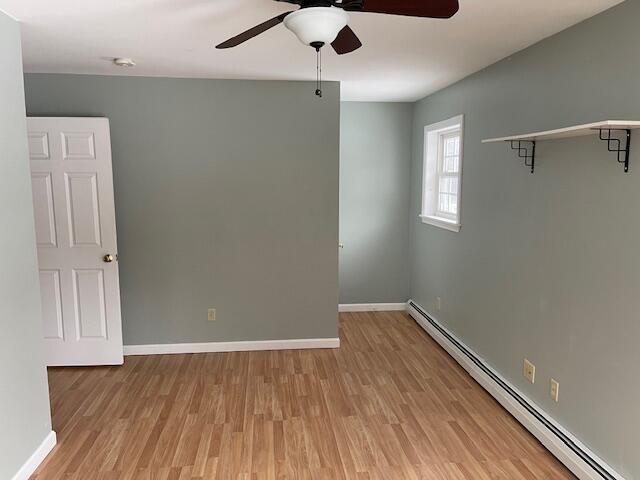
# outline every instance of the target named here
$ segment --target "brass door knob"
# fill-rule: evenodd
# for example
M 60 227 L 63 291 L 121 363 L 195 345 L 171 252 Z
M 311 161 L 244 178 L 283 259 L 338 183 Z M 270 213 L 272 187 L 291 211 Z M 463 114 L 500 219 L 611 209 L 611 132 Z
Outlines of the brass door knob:
M 106 263 L 110 263 L 114 261 L 114 256 L 111 254 L 106 254 L 105 256 L 104 254 L 103 261 Z

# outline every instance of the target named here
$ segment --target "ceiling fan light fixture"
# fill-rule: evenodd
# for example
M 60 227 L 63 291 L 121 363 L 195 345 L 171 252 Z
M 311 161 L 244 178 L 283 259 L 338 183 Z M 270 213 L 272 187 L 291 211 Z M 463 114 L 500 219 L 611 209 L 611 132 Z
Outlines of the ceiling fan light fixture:
M 347 25 L 349 18 L 348 14 L 340 8 L 332 7 L 311 7 L 307 8 L 303 8 L 293 12 L 285 17 L 284 22 L 285 27 L 294 33 L 303 44 L 308 45 L 316 44 L 320 43 L 325 44 L 330 44 L 335 40 L 339 32 Z

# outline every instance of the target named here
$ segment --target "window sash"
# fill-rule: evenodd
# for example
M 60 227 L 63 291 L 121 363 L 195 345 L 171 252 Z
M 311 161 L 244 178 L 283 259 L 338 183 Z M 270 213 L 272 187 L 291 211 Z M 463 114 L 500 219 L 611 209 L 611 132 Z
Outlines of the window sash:
M 461 131 L 457 128 L 456 130 L 442 133 L 438 136 L 438 146 L 436 176 L 435 215 L 450 220 L 457 221 L 459 210 L 460 176 L 460 153 Z M 442 180 L 456 180 L 455 185 L 455 191 L 443 191 L 442 186 Z M 446 152 L 447 140 L 456 139 L 457 143 L 454 148 L 454 153 Z M 443 196 L 448 199 L 448 208 L 444 209 L 442 203 Z M 448 159 L 453 159 L 454 169 L 445 168 L 449 165 Z
M 438 140 L 438 172 L 445 174 L 458 174 L 460 170 L 460 130 L 455 130 L 453 131 L 441 133 Z M 445 168 L 448 163 L 444 161 L 448 159 L 455 159 L 454 164 L 454 168 L 452 169 Z M 455 140 L 454 145 L 453 152 L 446 152 L 446 146 L 450 145 L 449 140 Z

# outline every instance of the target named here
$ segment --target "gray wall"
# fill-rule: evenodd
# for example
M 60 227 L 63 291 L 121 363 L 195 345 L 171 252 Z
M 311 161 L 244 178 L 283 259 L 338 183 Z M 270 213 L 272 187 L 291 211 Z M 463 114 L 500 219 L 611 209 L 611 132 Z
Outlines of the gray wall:
M 43 356 L 44 345 L 42 330 L 39 285 L 27 144 L 19 23 L 0 13 L 0 166 L 0 251 L 3 255 L 0 271 L 0 379 L 0 479 L 10 479 L 16 473 L 51 431 L 46 371 Z
M 411 158 L 412 104 L 392 103 L 360 103 L 344 102 L 341 106 L 340 176 L 340 241 L 345 245 L 340 254 L 340 303 L 392 303 L 405 302 L 408 297 L 408 220 Z
M 337 337 L 338 269 L 339 84 L 326 82 L 322 100 L 316 97 L 311 83 L 201 80 L 26 74 L 27 111 L 30 115 L 107 116 L 111 123 L 124 337 L 125 344 L 140 344 Z M 217 308 L 217 322 L 207 322 L 207 307 Z
M 640 137 L 636 133 L 630 174 L 625 174 L 615 158 L 595 136 L 539 143 L 536 173 L 532 176 L 506 144 L 481 145 L 481 139 L 608 119 L 640 119 L 639 1 L 628 1 L 615 8 L 540 43 L 417 103 L 414 115 L 411 222 L 411 296 L 440 319 L 478 353 L 628 479 L 640 479 L 640 383 L 637 368 L 640 363 L 640 151 Z M 465 113 L 462 231 L 457 234 L 419 223 L 422 168 L 423 126 Z M 529 358 L 537 367 L 535 386 L 526 382 L 521 375 L 523 357 Z M 560 403 L 551 402 L 548 393 L 550 376 L 560 381 Z M 435 297 L 442 297 L 442 311 L 435 310 Z

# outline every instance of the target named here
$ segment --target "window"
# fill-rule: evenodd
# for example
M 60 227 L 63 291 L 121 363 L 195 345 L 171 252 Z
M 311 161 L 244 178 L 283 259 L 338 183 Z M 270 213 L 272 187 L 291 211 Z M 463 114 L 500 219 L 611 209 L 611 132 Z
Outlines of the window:
M 460 228 L 461 187 L 463 148 L 463 115 L 425 127 L 425 140 L 423 183 L 423 197 L 421 217 L 423 222 L 428 224 L 458 232 Z

